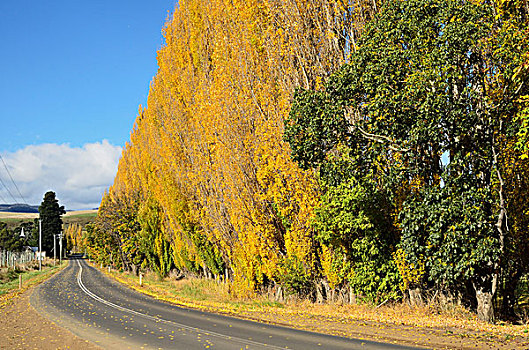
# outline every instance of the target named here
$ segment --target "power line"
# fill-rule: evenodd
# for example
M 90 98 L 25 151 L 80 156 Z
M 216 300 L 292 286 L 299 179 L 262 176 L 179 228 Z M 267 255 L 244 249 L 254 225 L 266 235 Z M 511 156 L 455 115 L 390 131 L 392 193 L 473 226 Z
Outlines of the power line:
M 28 205 L 28 204 L 25 200 L 20 191 L 13 178 L 10 173 L 8 168 L 2 156 L 0 154 L 0 159 L 2 162 L 13 184 L 17 191 L 20 196 L 20 197 L 25 204 Z
M 5 204 L 9 204 L 8 203 L 2 195 L 0 195 L 0 200 L 2 200 Z
M 0 182 L 4 187 L 7 191 L 13 200 L 15 202 L 13 203 L 14 205 L 17 201 L 7 186 L 6 186 L 1 177 L 0 178 Z M 6 203 L 7 205 L 7 202 Z

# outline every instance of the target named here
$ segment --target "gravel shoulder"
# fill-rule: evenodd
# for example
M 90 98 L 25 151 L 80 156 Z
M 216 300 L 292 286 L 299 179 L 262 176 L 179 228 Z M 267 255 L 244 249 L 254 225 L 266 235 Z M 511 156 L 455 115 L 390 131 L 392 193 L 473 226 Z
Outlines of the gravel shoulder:
M 31 288 L 10 299 L 4 306 L 0 307 L 0 349 L 37 349 L 41 350 L 66 349 L 81 350 L 79 349 L 96 350 L 101 348 L 91 343 L 76 336 L 67 330 L 57 325 L 40 315 L 30 304 L 30 296 L 35 288 Z

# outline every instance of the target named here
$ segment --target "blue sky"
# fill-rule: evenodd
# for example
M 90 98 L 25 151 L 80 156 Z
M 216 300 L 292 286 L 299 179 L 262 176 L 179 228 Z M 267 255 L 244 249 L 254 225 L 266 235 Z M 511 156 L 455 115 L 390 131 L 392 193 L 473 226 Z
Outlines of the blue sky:
M 84 1 L 68 0 L 31 1 L 27 0 L 0 0 L 0 31 L 2 48 L 0 58 L 0 103 L 0 153 L 6 161 L 15 181 L 23 188 L 24 200 L 34 205 L 49 187 L 54 187 L 53 173 L 48 174 L 41 188 L 32 188 L 28 171 L 20 162 L 21 154 L 31 151 L 34 156 L 43 159 L 45 169 L 60 166 L 62 171 L 76 171 L 52 162 L 60 162 L 60 157 L 48 158 L 39 155 L 38 150 L 48 154 L 51 147 L 61 145 L 54 150 L 75 150 L 82 159 L 93 148 L 92 144 L 108 149 L 108 155 L 117 164 L 118 152 L 128 139 L 140 104 L 145 105 L 151 80 L 157 71 L 156 52 L 164 43 L 161 31 L 169 13 L 174 10 L 175 0 Z M 77 197 L 75 207 L 94 206 L 97 193 L 87 202 Z M 13 202 L 7 190 L 0 185 L 0 195 L 8 202 Z M 115 165 L 110 179 L 102 180 L 101 188 L 111 185 L 115 171 Z M 0 179 L 9 180 L 4 167 L 0 162 Z M 56 191 L 60 201 L 62 194 Z

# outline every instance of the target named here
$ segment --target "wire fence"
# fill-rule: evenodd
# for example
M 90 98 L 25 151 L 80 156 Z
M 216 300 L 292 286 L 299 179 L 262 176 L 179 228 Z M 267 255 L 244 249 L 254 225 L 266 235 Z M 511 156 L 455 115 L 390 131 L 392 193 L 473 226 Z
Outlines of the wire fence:
M 0 250 L 0 267 L 16 267 L 14 266 L 30 262 L 36 259 L 36 254 L 32 251 L 17 252 L 13 252 L 2 250 Z

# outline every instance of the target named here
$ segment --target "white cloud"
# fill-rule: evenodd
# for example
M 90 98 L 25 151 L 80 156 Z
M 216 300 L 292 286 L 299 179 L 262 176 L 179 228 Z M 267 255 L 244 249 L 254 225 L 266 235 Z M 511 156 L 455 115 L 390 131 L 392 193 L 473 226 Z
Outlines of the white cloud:
M 98 207 L 103 193 L 112 183 L 117 171 L 117 166 L 121 153 L 121 147 L 112 145 L 106 140 L 99 142 L 86 144 L 82 147 L 72 147 L 67 144 L 51 144 L 31 145 L 12 153 L 3 153 L 2 155 L 14 180 L 26 202 L 31 205 L 37 205 L 41 203 L 44 193 L 50 190 L 55 192 L 61 205 L 65 206 L 67 210 L 80 209 L 89 209 Z M 22 202 L 3 165 L 0 163 L 0 178 L 9 189 L 18 202 Z M 0 204 L 4 200 L 12 204 L 13 198 L 0 182 Z

